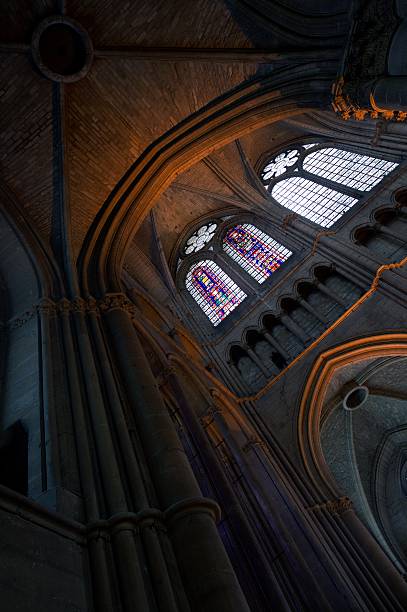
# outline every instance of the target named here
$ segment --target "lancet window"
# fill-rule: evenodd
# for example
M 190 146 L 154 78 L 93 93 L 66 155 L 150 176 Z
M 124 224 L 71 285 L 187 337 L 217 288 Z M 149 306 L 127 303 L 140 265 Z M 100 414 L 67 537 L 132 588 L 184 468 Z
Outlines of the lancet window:
M 223 250 L 256 280 L 261 284 L 280 267 L 292 253 L 285 247 L 276 241 L 256 227 L 250 224 L 238 224 L 229 228 L 226 233 L 223 240 Z
M 191 295 L 204 312 L 214 326 L 216 326 L 224 320 L 247 296 L 229 276 L 212 260 L 206 259 L 195 264 L 190 268 L 187 274 L 185 283 L 187 289 Z
M 239 216 L 217 217 L 210 219 L 193 229 L 180 244 L 178 251 L 178 261 L 176 268 L 178 281 L 181 290 L 186 289 L 189 295 L 188 299 L 189 305 L 191 297 L 209 319 L 213 326 L 217 326 L 237 308 L 246 298 L 250 297 L 249 303 L 258 295 L 258 285 L 270 279 L 287 260 L 293 252 L 277 241 L 262 229 L 249 221 L 254 220 L 253 215 Z
M 266 189 L 279 204 L 323 227 L 330 227 L 345 213 L 357 203 L 364 194 L 374 188 L 387 175 L 397 167 L 398 163 L 380 158 L 358 153 L 342 148 L 327 146 L 316 143 L 296 146 L 275 156 L 264 166 L 261 177 Z

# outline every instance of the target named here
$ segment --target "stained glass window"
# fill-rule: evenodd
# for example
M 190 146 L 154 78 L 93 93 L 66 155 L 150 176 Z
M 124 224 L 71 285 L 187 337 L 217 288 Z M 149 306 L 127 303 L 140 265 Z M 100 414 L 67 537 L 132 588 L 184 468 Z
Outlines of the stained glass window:
M 378 184 L 384 177 L 397 167 L 398 164 L 381 159 L 359 154 L 349 151 L 333 148 L 325 148 L 309 153 L 305 158 L 303 164 L 303 169 L 316 175 L 359 190 L 368 191 Z
M 223 242 L 223 250 L 254 278 L 261 284 L 282 265 L 292 253 L 286 248 L 274 240 L 269 236 L 251 224 L 240 224 L 230 228 L 226 233 Z
M 261 176 L 266 188 L 279 203 L 287 208 L 324 227 L 330 227 L 359 200 L 361 191 L 369 191 L 399 165 L 386 160 L 333 147 L 312 150 L 319 143 L 308 143 L 286 151 L 275 156 L 264 168 Z M 329 187 L 318 182 L 318 176 L 338 185 Z M 355 190 L 354 194 L 344 193 L 342 185 Z M 285 172 L 292 174 L 281 180 L 275 180 Z M 301 162 L 300 157 L 301 148 L 305 154 Z M 311 180 L 310 174 L 315 176 L 315 180 Z
M 289 167 L 294 165 L 298 161 L 299 155 L 298 149 L 293 149 L 281 153 L 271 160 L 264 168 L 262 174 L 262 178 L 264 182 L 266 182 L 284 173 Z
M 192 266 L 187 273 L 185 283 L 188 291 L 204 312 L 214 326 L 216 326 L 224 320 L 247 296 L 219 266 L 213 260 L 205 260 L 197 263 Z
M 272 190 L 271 194 L 279 203 L 287 208 L 324 227 L 329 227 L 334 223 L 348 210 L 357 202 L 356 198 L 350 196 L 324 186 L 300 176 L 294 176 L 286 179 L 275 184 Z
M 192 253 L 197 252 L 203 248 L 213 237 L 217 227 L 217 223 L 211 223 L 202 226 L 188 239 L 184 249 L 184 254 L 188 255 Z

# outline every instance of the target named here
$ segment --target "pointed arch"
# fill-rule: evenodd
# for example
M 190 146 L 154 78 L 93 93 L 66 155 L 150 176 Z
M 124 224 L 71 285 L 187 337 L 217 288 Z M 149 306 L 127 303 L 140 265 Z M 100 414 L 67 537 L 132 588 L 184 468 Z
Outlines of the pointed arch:
M 365 193 L 370 191 L 398 166 L 398 162 L 356 152 L 341 146 L 328 146 L 316 143 L 297 144 L 269 159 L 262 169 L 261 178 L 267 190 L 280 205 L 323 227 L 330 227 L 361 199 Z
M 215 327 L 220 324 L 247 296 L 233 280 L 212 260 L 208 259 L 199 261 L 191 266 L 186 276 L 185 283 L 187 290 Z

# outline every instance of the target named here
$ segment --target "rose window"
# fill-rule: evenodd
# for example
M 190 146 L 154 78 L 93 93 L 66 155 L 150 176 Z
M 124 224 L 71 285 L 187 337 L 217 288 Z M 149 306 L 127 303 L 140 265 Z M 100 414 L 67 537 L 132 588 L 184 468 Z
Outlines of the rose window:
M 212 223 L 205 225 L 201 226 L 187 241 L 184 251 L 185 255 L 189 255 L 202 249 L 213 237 L 218 224 Z
M 289 150 L 279 154 L 268 163 L 265 167 L 262 173 L 262 178 L 264 182 L 281 175 L 290 167 L 294 165 L 298 161 L 299 155 L 299 151 L 296 149 L 292 150 Z

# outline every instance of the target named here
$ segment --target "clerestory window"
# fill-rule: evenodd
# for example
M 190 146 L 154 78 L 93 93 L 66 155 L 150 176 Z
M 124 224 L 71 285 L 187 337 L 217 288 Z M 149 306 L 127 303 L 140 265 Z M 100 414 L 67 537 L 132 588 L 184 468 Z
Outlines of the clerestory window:
M 186 237 L 181 243 L 178 253 L 177 271 L 180 281 L 214 326 L 218 325 L 236 309 L 249 294 L 253 297 L 257 294 L 256 285 L 264 283 L 268 279 L 281 267 L 292 254 L 290 250 L 275 240 L 267 233 L 251 223 L 242 222 L 238 217 L 218 217 L 202 224 Z M 198 252 L 202 252 L 202 257 L 198 260 Z M 245 272 L 247 277 L 243 279 Z
M 380 183 L 382 179 L 396 168 L 399 164 L 380 158 L 361 154 L 345 149 L 313 143 L 294 147 L 276 155 L 264 166 L 261 177 L 266 189 L 279 204 L 323 227 L 330 227 L 345 213 L 357 203 L 364 194 Z
M 185 284 L 188 291 L 215 327 L 224 320 L 247 296 L 229 276 L 212 260 L 206 259 L 195 264 L 190 268 L 186 276 Z
M 262 283 L 278 269 L 287 259 L 292 253 L 287 248 L 280 244 L 258 228 L 250 224 L 238 224 L 229 228 L 226 233 L 223 240 L 223 250 L 258 282 Z

